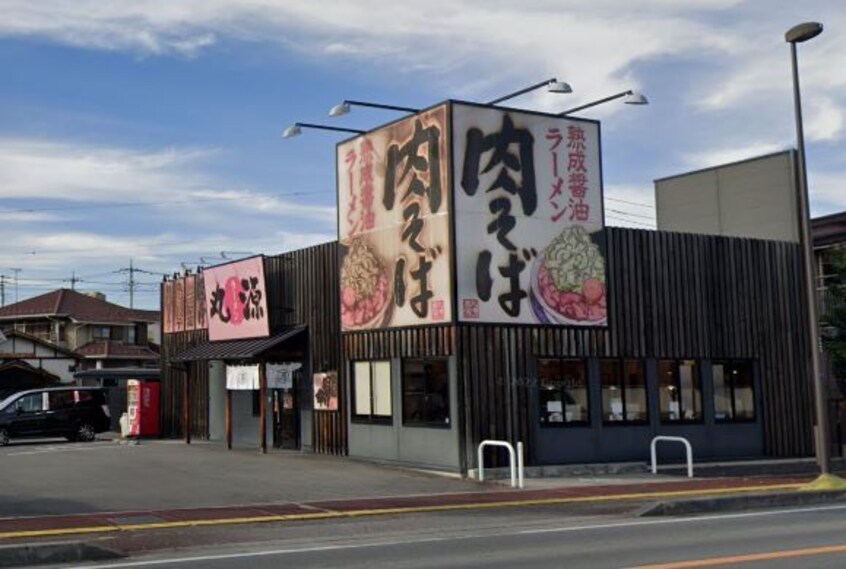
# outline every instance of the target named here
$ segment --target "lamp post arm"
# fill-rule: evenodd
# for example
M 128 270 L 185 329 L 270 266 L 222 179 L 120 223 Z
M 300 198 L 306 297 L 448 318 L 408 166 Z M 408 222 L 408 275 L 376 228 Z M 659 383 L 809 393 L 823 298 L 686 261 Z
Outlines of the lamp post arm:
M 800 238 L 802 243 L 809 347 L 811 352 L 811 373 L 817 429 L 815 435 L 816 451 L 820 474 L 826 475 L 831 473 L 829 449 L 827 395 L 820 373 L 821 367 L 820 352 L 821 348 L 818 324 L 815 273 L 813 263 L 813 247 L 810 229 L 809 194 L 807 179 L 804 138 L 796 42 L 790 42 L 797 141 L 797 168 L 799 219 Z
M 565 116 L 569 114 L 595 106 L 620 98 L 633 94 L 633 90 L 629 90 L 619 93 L 576 107 L 569 109 L 558 114 L 558 116 Z
M 501 102 L 518 96 L 549 84 L 554 82 L 558 79 L 552 78 L 537 83 L 525 88 L 506 95 L 490 101 L 485 104 L 488 105 L 494 105 Z
M 364 134 L 365 131 L 358 129 L 354 129 L 339 127 L 330 126 L 310 123 L 297 122 L 296 125 L 301 127 L 324 130 L 346 132 L 357 134 Z
M 361 101 L 347 100 L 344 102 L 351 105 L 390 110 L 400 111 L 412 113 L 417 113 L 421 110 L 418 109 L 407 107 L 383 104 L 379 103 L 373 103 Z

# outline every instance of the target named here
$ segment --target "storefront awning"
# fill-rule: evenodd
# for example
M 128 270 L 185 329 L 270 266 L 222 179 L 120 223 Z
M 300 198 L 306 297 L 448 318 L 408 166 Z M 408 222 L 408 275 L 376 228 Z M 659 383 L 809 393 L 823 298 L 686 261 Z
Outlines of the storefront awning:
M 241 360 L 255 358 L 297 336 L 307 329 L 305 325 L 287 327 L 281 332 L 270 337 L 254 339 L 207 342 L 197 345 L 177 354 L 169 360 L 172 362 L 186 362 L 204 360 Z

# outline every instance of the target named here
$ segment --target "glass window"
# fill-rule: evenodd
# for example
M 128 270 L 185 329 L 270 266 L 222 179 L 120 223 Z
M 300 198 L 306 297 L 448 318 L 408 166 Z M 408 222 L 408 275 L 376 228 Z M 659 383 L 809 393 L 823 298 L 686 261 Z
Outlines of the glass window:
M 49 392 L 48 395 L 49 406 L 50 410 L 58 410 L 71 408 L 75 405 L 74 391 L 69 390 L 67 391 L 61 391 Z
M 691 360 L 659 360 L 658 365 L 658 379 L 661 422 L 694 421 L 702 421 L 701 384 L 701 380 L 697 363 Z
M 648 415 L 646 381 L 643 362 L 634 360 L 608 360 L 600 362 L 600 370 L 602 397 L 603 421 L 610 424 L 619 423 L 625 423 L 648 422 Z
M 34 393 L 22 397 L 18 399 L 15 405 L 16 409 L 22 412 L 39 412 L 44 410 L 44 393 Z
M 110 340 L 111 329 L 108 327 L 99 326 L 95 326 L 92 330 L 92 336 L 94 340 Z
M 447 359 L 404 359 L 403 364 L 402 386 L 403 400 L 403 423 L 407 425 L 421 425 L 447 427 L 450 425 L 449 377 Z
M 585 424 L 589 423 L 588 389 L 586 367 L 584 360 L 539 359 L 538 363 L 539 375 L 539 387 L 540 419 L 541 423 L 547 425 Z
M 387 361 L 361 361 L 353 363 L 353 419 L 359 421 L 385 422 L 390 423 L 392 415 L 391 362 Z
M 713 372 L 715 421 L 755 421 L 755 400 L 752 367 L 750 362 L 715 362 L 712 367 Z

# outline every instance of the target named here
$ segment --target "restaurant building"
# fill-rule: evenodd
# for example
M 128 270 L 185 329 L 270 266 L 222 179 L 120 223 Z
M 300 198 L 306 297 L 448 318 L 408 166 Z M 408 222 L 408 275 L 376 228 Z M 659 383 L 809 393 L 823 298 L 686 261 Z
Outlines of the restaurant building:
M 527 465 L 645 460 L 655 434 L 688 437 L 697 459 L 804 456 L 812 453 L 811 392 L 805 373 L 809 352 L 803 328 L 801 249 L 788 242 L 606 227 L 604 223 L 599 122 L 450 101 L 337 144 L 338 241 L 274 256 L 252 258 L 163 282 L 164 344 L 163 423 L 168 434 L 259 446 L 276 446 L 461 472 L 476 468 L 476 446 L 486 438 L 524 443 Z

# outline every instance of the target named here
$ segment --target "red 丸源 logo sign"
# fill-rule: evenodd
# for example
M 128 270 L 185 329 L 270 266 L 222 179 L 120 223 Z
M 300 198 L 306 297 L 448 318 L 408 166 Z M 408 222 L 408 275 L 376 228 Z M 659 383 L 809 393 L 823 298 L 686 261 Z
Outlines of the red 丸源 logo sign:
M 210 341 L 264 337 L 269 336 L 269 329 L 263 257 L 254 257 L 245 260 L 204 270 L 205 297 L 208 305 L 207 318 Z

